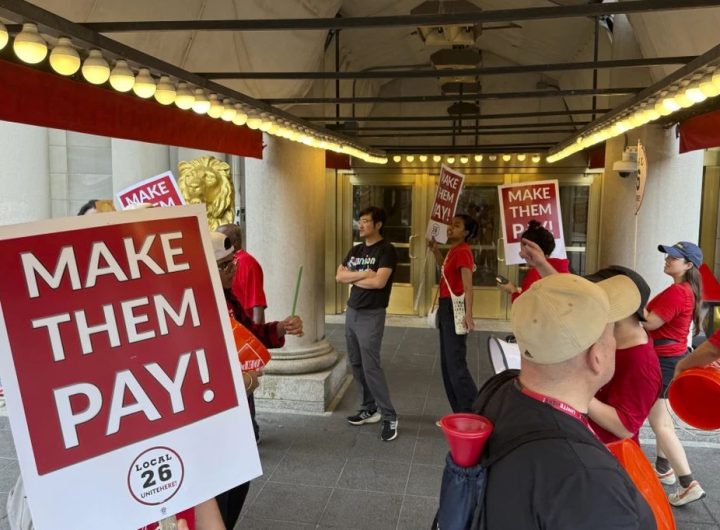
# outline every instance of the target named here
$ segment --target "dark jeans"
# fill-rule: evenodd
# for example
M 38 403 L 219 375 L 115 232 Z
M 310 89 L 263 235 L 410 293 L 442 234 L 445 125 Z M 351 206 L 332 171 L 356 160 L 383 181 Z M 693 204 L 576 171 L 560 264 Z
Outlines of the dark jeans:
M 225 526 L 227 530 L 232 530 L 237 522 L 250 487 L 250 482 L 247 482 L 220 494 L 215 498 Z
M 454 319 L 451 298 L 440 298 L 438 314 L 440 341 L 441 367 L 444 386 L 449 403 L 454 413 L 463 412 L 471 412 L 473 403 L 477 397 L 478 389 L 468 369 L 466 360 L 467 350 L 467 335 L 459 335 L 455 333 Z

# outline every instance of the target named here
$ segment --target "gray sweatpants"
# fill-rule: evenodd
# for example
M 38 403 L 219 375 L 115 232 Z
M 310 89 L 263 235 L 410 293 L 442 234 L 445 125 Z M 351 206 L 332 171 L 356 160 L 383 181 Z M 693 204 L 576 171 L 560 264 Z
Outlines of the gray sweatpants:
M 385 376 L 381 367 L 380 352 L 385 323 L 386 308 L 357 310 L 347 307 L 345 330 L 349 359 L 355 380 L 359 386 L 362 396 L 362 409 L 369 410 L 375 410 L 379 408 L 384 420 L 393 421 L 397 419 L 397 414 L 392 405 Z

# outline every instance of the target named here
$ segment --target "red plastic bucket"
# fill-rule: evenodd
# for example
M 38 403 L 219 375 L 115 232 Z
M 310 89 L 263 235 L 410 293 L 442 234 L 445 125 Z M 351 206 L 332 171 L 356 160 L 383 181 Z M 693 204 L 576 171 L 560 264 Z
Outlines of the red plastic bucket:
M 657 530 L 675 530 L 676 526 L 671 508 L 666 494 L 659 480 L 655 471 L 645 455 L 636 443 L 629 439 L 625 439 L 607 444 L 608 448 L 622 465 L 652 510 L 656 520 Z
M 443 431 L 448 442 L 453 460 L 459 467 L 470 467 L 476 465 L 479 461 L 483 448 L 493 429 L 493 423 L 483 416 L 467 413 L 457 413 L 443 417 L 440 422 Z
M 668 399 L 673 410 L 686 423 L 696 428 L 706 430 L 713 430 L 720 429 L 720 369 L 712 367 L 694 368 L 685 371 L 673 381 L 668 390 Z

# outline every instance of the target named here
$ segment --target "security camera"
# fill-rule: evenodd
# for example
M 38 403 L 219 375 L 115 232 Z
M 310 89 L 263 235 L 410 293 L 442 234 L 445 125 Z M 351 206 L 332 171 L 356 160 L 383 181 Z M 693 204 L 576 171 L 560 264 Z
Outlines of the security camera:
M 625 148 L 622 154 L 622 160 L 618 161 L 613 164 L 613 170 L 617 172 L 621 178 L 627 178 L 638 171 L 637 158 L 637 146 L 630 146 Z

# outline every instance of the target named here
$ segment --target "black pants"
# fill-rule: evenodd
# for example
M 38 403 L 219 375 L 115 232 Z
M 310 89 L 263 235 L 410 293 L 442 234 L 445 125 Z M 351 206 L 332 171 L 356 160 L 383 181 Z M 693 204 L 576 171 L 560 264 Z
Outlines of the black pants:
M 250 487 L 250 482 L 247 482 L 220 494 L 215 498 L 225 526 L 227 530 L 232 530 L 237 522 Z
M 454 319 L 451 298 L 440 298 L 438 311 L 440 342 L 441 365 L 444 387 L 453 412 L 471 412 L 473 403 L 477 396 L 478 389 L 468 369 L 466 360 L 467 352 L 467 335 L 459 335 L 455 333 Z

